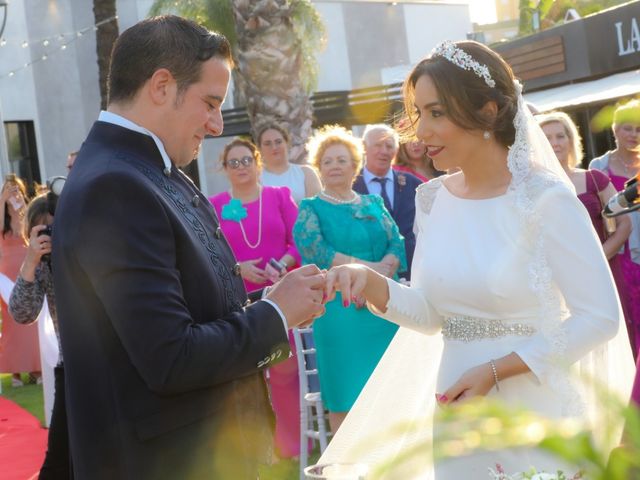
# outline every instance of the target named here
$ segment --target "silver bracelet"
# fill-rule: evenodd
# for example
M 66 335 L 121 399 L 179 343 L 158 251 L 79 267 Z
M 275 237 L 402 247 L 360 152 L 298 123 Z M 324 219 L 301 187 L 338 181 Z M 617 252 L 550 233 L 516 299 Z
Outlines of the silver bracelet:
M 496 387 L 496 391 L 500 392 L 499 383 L 499 378 L 497 373 L 497 369 L 495 363 L 495 362 L 492 358 L 489 362 L 489 363 L 491 367 L 494 379 L 495 387 Z

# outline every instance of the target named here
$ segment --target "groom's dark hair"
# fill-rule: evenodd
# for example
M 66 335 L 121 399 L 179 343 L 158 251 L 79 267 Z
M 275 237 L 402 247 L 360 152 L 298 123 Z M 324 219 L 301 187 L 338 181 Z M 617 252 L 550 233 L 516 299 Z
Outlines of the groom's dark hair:
M 122 33 L 115 42 L 112 53 L 108 81 L 108 103 L 125 103 L 132 100 L 147 80 L 161 67 L 169 70 L 177 82 L 179 95 L 200 78 L 203 62 L 215 57 L 222 59 L 232 65 L 230 45 L 223 35 L 210 31 L 192 21 L 173 15 L 166 15 L 146 19 L 134 25 Z

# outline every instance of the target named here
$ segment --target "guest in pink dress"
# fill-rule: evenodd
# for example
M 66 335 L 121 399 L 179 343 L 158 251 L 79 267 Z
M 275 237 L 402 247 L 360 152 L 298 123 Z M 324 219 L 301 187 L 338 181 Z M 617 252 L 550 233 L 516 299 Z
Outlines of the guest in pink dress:
M 24 216 L 26 209 L 26 190 L 23 182 L 13 174 L 6 179 L 0 194 L 0 206 L 2 231 L 0 235 L 0 272 L 7 276 L 11 281 L 15 282 L 22 263 L 26 254 L 27 248 L 23 235 L 24 225 Z M 28 326 L 17 324 L 9 313 L 6 302 L 0 300 L 1 305 L 2 325 L 0 340 L 0 372 L 12 373 L 12 385 L 16 387 L 22 386 L 20 372 L 29 372 L 32 378 L 39 378 L 41 369 L 37 325 Z
M 640 173 L 640 101 L 633 100 L 617 107 L 614 113 L 614 121 L 612 127 L 616 143 L 616 148 L 591 161 L 590 168 L 599 170 L 608 175 L 615 188 L 619 191 L 623 189 L 626 181 Z M 621 258 L 621 266 L 629 298 L 629 314 L 631 318 L 628 322 L 634 356 L 638 359 L 638 348 L 640 344 L 640 212 L 634 212 L 627 215 L 632 223 L 632 231 Z
M 240 265 L 240 272 L 248 292 L 263 288 L 277 281 L 286 271 L 300 265 L 300 258 L 293 240 L 292 229 L 297 217 L 298 209 L 288 187 L 266 187 L 259 184 L 260 165 L 260 154 L 254 144 L 242 139 L 235 139 L 225 147 L 221 156 L 222 165 L 230 181 L 231 190 L 209 198 L 220 219 L 221 227 Z M 300 448 L 299 380 L 293 337 L 289 331 L 289 338 L 293 357 L 269 369 L 269 382 L 272 404 L 276 417 L 276 429 L 275 438 L 279 456 L 285 458 L 298 456 Z
M 597 170 L 586 170 L 577 167 L 583 159 L 582 142 L 576 126 L 572 119 L 565 112 L 552 112 L 536 116 L 539 123 L 561 164 L 574 185 L 578 197 L 587 209 L 595 230 L 603 246 L 604 253 L 608 260 L 618 291 L 622 306 L 633 351 L 636 352 L 631 321 L 631 307 L 622 268 L 620 250 L 625 244 L 631 232 L 631 220 L 626 216 L 620 216 L 615 218 L 611 233 L 607 228 L 607 224 L 601 214 L 603 207 L 612 195 L 616 194 L 616 188 L 605 174 Z

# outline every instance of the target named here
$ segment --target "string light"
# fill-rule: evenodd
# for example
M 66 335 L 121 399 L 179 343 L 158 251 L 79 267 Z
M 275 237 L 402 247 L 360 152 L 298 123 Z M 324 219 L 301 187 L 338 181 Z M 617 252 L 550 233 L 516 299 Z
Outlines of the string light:
M 63 41 L 67 38 L 80 36 L 92 30 L 97 31 L 100 26 L 118 19 L 117 15 L 101 21 L 95 24 L 77 31 L 60 33 L 34 40 L 24 40 L 21 42 L 9 40 L 3 37 L 0 41 L 0 47 L 4 47 L 5 45 L 14 43 L 19 44 L 24 48 L 32 45 L 39 44 L 46 46 L 50 45 L 52 41 Z
M 67 39 L 67 41 L 61 44 L 56 48 L 50 50 L 44 53 L 36 59 L 26 63 L 21 68 L 15 68 L 7 73 L 0 76 L 0 79 L 7 77 L 13 77 L 16 73 L 29 67 L 39 62 L 48 60 L 50 56 L 60 51 L 66 50 L 69 45 L 76 41 L 89 31 L 97 31 L 100 26 L 118 19 L 117 15 L 101 21 L 91 26 L 75 32 L 58 34 L 47 38 L 29 42 L 25 40 L 20 44 L 22 48 L 26 48 L 30 45 L 40 44 L 44 47 L 49 47 L 51 44 L 51 40 L 57 40 L 61 42 Z M 0 47 L 4 47 L 7 43 L 7 39 L 0 39 Z

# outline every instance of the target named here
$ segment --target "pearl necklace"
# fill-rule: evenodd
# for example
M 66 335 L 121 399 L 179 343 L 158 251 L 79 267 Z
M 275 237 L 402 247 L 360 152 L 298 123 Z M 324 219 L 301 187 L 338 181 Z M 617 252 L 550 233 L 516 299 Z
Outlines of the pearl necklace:
M 351 204 L 357 201 L 359 197 L 355 192 L 351 191 L 352 197 L 351 199 L 345 200 L 335 197 L 327 193 L 326 194 L 326 190 L 322 190 L 320 193 L 322 196 L 335 202 L 338 204 Z
M 238 222 L 244 240 L 248 247 L 252 249 L 256 249 L 260 245 L 261 241 L 262 231 L 262 208 L 263 204 L 262 199 L 262 188 L 260 185 L 259 190 L 259 211 L 258 216 L 259 214 L 258 225 L 258 236 L 256 242 L 253 244 L 249 242 L 249 241 L 241 220 Z M 234 198 L 232 194 L 231 193 L 231 197 Z

